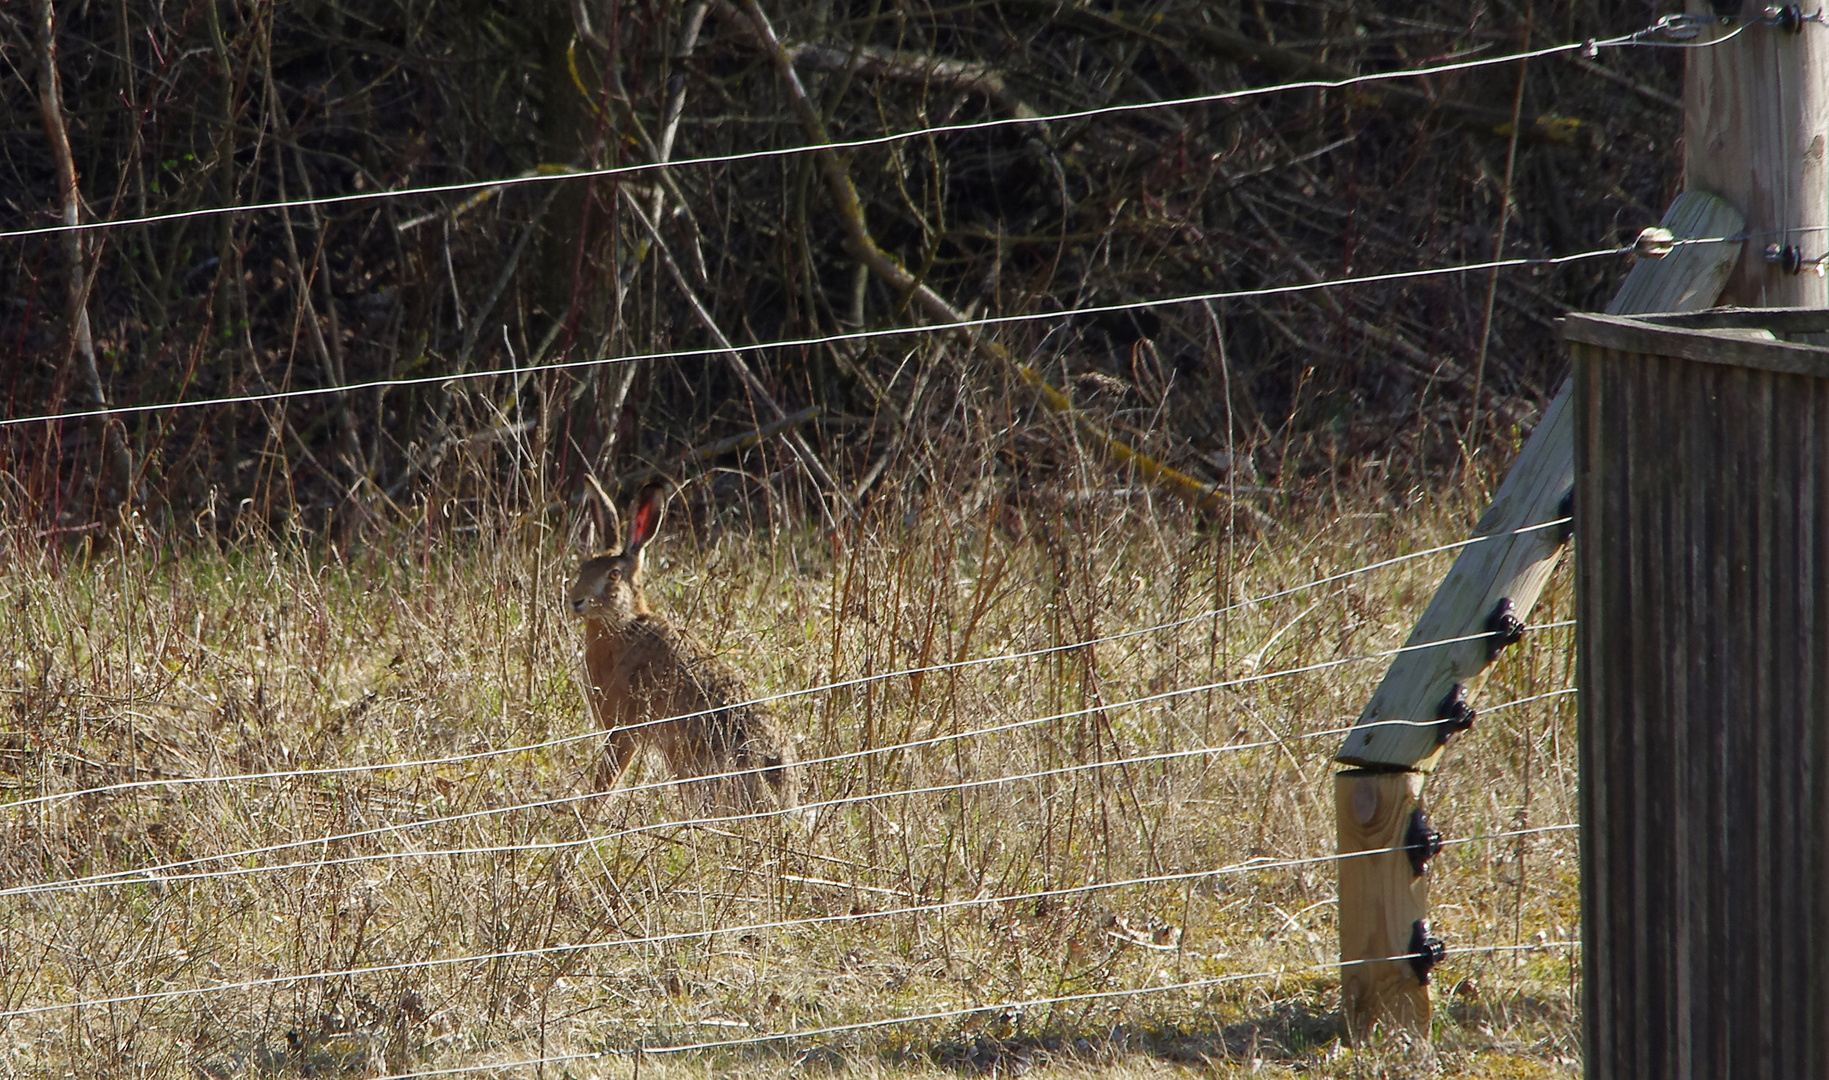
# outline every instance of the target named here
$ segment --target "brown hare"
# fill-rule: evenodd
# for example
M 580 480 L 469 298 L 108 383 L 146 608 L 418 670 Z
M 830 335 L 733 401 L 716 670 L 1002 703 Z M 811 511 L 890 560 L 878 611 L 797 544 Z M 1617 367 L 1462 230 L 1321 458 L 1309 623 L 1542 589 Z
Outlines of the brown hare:
M 741 811 L 754 809 L 761 802 L 759 777 L 766 779 L 784 810 L 798 806 L 798 773 L 792 749 L 766 706 L 745 703 L 751 696 L 740 676 L 688 633 L 649 609 L 642 587 L 643 554 L 661 524 L 663 487 L 656 485 L 642 491 L 630 512 L 627 541 L 620 552 L 605 552 L 585 561 L 566 597 L 569 609 L 585 619 L 584 694 L 598 723 L 610 732 L 598 769 L 599 790 L 614 788 L 643 744 L 654 744 L 680 779 L 751 770 L 723 781 L 700 796 Z

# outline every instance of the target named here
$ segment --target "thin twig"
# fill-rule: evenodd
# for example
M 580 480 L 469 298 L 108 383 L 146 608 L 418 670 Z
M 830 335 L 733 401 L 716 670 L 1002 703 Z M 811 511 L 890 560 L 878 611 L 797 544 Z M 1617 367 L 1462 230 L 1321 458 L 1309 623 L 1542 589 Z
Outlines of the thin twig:
M 683 480 L 683 474 L 692 466 L 733 451 L 753 446 L 776 434 L 798 426 L 817 417 L 822 411 L 818 406 L 808 406 L 771 423 L 687 450 L 678 456 L 678 469 L 673 473 L 651 465 L 616 477 L 626 488 L 663 475 L 671 475 L 674 480 Z
M 1500 272 L 1495 268 L 1490 274 L 1484 308 L 1479 347 L 1475 366 L 1473 392 L 1469 424 L 1462 442 L 1463 465 L 1469 464 L 1479 445 L 1480 407 Z M 1501 195 L 1501 211 L 1493 251 L 1494 260 L 1502 258 L 1511 213 L 1513 186 L 1519 138 L 1519 126 L 1529 65 L 1527 61 L 1520 61 L 1514 94 L 1513 115 Z M 1525 13 L 1524 46 L 1528 49 L 1534 22 L 1534 0 L 1527 0 Z
M 324 255 L 327 231 L 316 205 L 307 205 L 306 211 L 317 242 L 314 248 L 312 276 L 318 288 L 329 333 L 318 338 L 327 348 L 326 356 L 331 365 L 334 379 L 339 384 L 347 381 L 347 367 L 342 345 L 342 331 L 332 292 L 331 269 Z M 346 452 L 350 459 L 347 464 L 354 471 L 365 476 L 373 471 L 363 453 L 352 409 L 346 401 L 339 409 Z M 315 199 L 302 151 L 293 141 L 294 160 L 307 201 Z M 284 134 L 283 116 L 275 105 L 276 129 Z M 283 154 L 276 154 L 282 174 L 284 169 Z
M 538 231 L 548 209 L 558 193 L 560 188 L 553 186 L 548 192 L 511 249 L 486 298 L 464 327 L 464 337 L 458 351 L 453 367 L 456 371 L 466 370 L 469 358 L 479 337 L 483 326 L 510 282 L 521 258 L 533 237 Z

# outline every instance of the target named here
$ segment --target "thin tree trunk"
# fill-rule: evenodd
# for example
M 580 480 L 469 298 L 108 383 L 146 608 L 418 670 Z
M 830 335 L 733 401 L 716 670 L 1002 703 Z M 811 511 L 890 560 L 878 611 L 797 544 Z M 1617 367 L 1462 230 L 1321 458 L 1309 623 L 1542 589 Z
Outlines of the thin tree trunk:
M 60 81 L 56 65 L 53 0 L 34 0 L 33 8 L 39 66 L 40 109 L 57 176 L 62 220 L 67 230 L 59 234 L 68 271 L 68 320 L 72 361 L 89 394 L 92 408 L 101 412 L 95 422 L 105 453 L 98 491 L 109 504 L 120 507 L 130 503 L 134 467 L 120 422 L 106 412 L 108 405 L 95 353 L 87 306 L 88 282 L 83 233 L 75 228 L 81 222 L 81 196 L 62 109 Z

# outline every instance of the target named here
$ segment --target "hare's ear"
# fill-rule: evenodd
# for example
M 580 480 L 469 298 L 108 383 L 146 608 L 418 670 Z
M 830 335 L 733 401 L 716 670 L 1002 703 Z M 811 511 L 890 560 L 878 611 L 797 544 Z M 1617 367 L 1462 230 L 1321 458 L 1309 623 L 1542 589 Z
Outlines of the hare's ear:
M 582 500 L 589 514 L 589 533 L 587 547 L 591 552 L 604 551 L 615 545 L 617 524 L 614 504 L 593 474 L 587 470 L 584 475 L 589 489 L 584 494 Z
M 643 489 L 632 506 L 628 539 L 624 549 L 624 554 L 637 555 L 658 531 L 663 512 L 662 501 L 667 489 L 663 483 L 654 483 Z

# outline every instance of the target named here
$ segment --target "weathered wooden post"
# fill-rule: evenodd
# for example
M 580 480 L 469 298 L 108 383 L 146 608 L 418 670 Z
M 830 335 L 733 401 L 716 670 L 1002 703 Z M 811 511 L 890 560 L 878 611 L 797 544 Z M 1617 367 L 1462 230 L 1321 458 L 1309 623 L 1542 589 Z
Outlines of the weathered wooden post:
M 1722 297 L 1731 304 L 1806 308 L 1629 321 L 1573 316 L 1564 328 L 1576 358 L 1578 449 L 1578 578 L 1585 1074 L 1590 1080 L 1829 1076 L 1829 901 L 1822 849 L 1829 836 L 1829 737 L 1826 478 L 1829 474 L 1829 354 L 1815 344 L 1829 341 L 1829 287 L 1821 273 L 1829 242 L 1829 29 L 1819 12 L 1746 6 L 1713 29 L 1731 39 L 1686 53 L 1685 183 L 1717 191 L 1744 212 L 1749 238 Z M 1689 5 L 1697 13 L 1742 5 Z
M 1571 315 L 1562 326 L 1575 363 L 1576 473 L 1585 1076 L 1590 1080 L 1726 1080 L 1829 1076 L 1829 346 L 1829 310 L 1724 310 L 1696 315 L 1634 319 Z
M 1829 131 L 1829 24 L 1807 20 L 1796 6 L 1772 8 L 1748 3 L 1703 3 L 1691 0 L 1690 11 L 1701 14 L 1729 8 L 1738 14 L 1704 32 L 1721 41 L 1686 50 L 1684 160 L 1685 188 L 1715 193 L 1742 213 L 1751 236 L 1725 287 L 1721 302 L 1756 307 L 1822 307 L 1829 304 L 1829 284 L 1820 273 L 1803 272 L 1824 254 L 1829 220 L 1829 167 L 1825 161 Z

